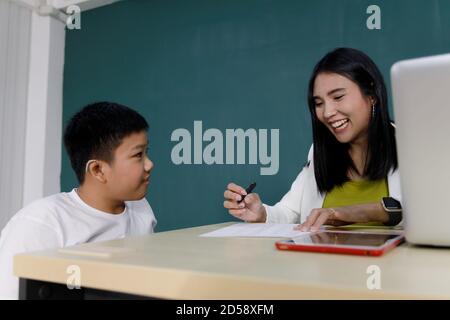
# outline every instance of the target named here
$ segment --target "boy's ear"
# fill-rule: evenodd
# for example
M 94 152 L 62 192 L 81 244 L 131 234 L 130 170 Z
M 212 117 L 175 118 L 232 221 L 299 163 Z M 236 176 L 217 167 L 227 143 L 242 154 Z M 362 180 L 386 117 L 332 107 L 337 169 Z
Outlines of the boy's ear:
M 100 183 L 106 183 L 106 177 L 105 173 L 106 167 L 106 162 L 99 160 L 92 160 L 90 164 L 88 166 L 86 174 L 89 174 Z

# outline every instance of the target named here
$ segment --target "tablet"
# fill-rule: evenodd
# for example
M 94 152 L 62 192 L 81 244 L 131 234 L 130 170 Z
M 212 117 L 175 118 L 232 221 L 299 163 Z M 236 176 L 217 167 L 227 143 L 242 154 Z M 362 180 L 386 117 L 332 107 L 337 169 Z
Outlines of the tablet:
M 367 232 L 343 231 L 320 231 L 318 232 L 306 234 L 295 238 L 277 241 L 275 246 L 280 250 L 287 250 L 330 253 L 335 253 L 359 255 L 380 256 L 402 243 L 405 240 L 403 234 L 398 232 L 387 232 L 383 233 Z

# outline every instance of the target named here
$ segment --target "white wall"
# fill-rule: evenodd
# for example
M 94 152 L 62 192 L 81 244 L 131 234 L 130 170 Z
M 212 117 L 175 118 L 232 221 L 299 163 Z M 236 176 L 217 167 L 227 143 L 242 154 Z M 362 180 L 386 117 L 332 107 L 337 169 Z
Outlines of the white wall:
M 39 15 L 26 6 L 19 6 L 14 1 L 0 0 L 0 171 L 0 229 L 2 229 L 11 216 L 22 207 L 34 200 L 60 191 L 61 154 L 62 92 L 65 31 L 63 23 L 52 17 Z
M 35 200 L 60 191 L 61 154 L 62 142 L 62 101 L 65 29 L 65 22 L 60 20 L 64 15 L 65 8 L 71 5 L 79 5 L 82 11 L 88 10 L 111 4 L 120 0 L 0 0 L 0 230 L 19 209 Z
M 30 60 L 29 67 L 26 137 L 25 151 L 23 206 L 35 200 L 60 191 L 61 152 L 62 118 L 62 93 L 64 56 L 65 26 L 61 21 L 49 16 L 41 16 L 33 12 L 31 22 Z
M 25 140 L 27 109 L 28 71 L 29 67 L 31 28 L 31 11 L 8 1 L 0 0 L 0 229 L 9 220 L 10 216 L 23 205 L 23 193 Z

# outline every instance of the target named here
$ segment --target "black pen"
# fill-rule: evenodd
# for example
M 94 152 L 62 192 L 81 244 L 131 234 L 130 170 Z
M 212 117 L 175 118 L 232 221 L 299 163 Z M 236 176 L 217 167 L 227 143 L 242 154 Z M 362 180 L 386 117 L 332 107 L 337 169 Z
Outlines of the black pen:
M 247 195 L 251 193 L 256 186 L 256 182 L 253 182 L 253 183 L 249 185 L 246 189 L 246 191 Z M 245 195 L 241 195 L 242 198 L 236 203 L 241 203 L 244 199 L 247 196 Z

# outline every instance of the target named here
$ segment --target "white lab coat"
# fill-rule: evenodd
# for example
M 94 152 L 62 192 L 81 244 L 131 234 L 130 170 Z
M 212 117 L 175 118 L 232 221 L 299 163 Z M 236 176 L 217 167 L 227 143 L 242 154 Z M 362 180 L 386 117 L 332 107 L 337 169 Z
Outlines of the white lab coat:
M 313 146 L 311 146 L 308 155 L 309 166 L 305 166 L 299 174 L 293 183 L 290 190 L 283 197 L 279 202 L 272 206 L 264 204 L 267 214 L 266 223 L 303 223 L 314 208 L 322 208 L 325 196 L 320 194 L 318 190 L 314 172 L 313 153 Z M 391 170 L 387 177 L 388 183 L 389 196 L 394 198 L 401 202 L 400 176 L 398 168 L 396 171 Z

